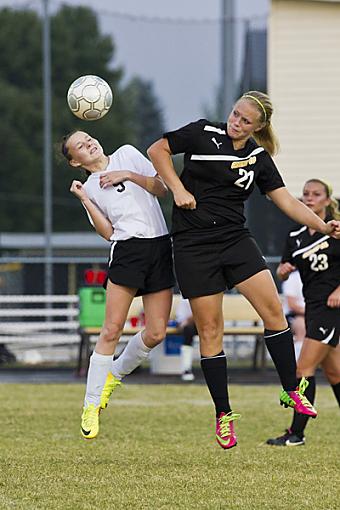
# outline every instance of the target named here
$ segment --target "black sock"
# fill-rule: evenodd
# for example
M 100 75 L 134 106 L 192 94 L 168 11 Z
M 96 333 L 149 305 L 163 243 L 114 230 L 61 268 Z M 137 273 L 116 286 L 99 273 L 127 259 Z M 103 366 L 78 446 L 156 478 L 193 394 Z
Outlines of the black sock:
M 304 430 L 307 424 L 309 417 L 305 415 L 297 413 L 294 410 L 294 415 L 291 427 L 291 432 L 301 438 L 304 436 Z M 315 380 L 314 376 L 307 377 L 309 384 L 304 394 L 311 404 L 314 404 L 315 398 L 316 387 Z M 301 379 L 297 382 L 300 383 Z
M 264 333 L 264 337 L 266 345 L 277 370 L 282 386 L 287 391 L 291 391 L 295 390 L 297 385 L 296 372 L 296 363 L 293 338 L 291 331 L 288 327 L 286 330 L 280 331 L 274 331 L 265 329 Z
M 225 353 L 222 351 L 214 357 L 201 357 L 201 367 L 208 387 L 215 406 L 217 416 L 222 412 L 229 413 L 231 410 L 229 402 L 227 375 L 227 363 Z
M 334 385 L 331 385 L 332 388 L 335 396 L 340 407 L 340 382 Z
M 183 345 L 187 345 L 192 346 L 193 344 L 193 338 L 196 334 L 197 336 L 197 330 L 195 324 L 189 324 L 183 328 L 183 334 L 184 340 Z

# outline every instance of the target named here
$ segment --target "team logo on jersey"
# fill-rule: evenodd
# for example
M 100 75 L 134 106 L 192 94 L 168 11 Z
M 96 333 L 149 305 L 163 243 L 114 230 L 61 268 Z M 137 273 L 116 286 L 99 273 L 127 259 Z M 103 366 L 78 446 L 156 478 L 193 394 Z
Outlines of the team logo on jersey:
M 314 253 L 327 248 L 329 247 L 329 245 L 328 241 L 321 242 L 323 243 L 318 244 L 311 249 L 303 253 L 302 258 L 305 259 L 310 257 L 310 255 L 314 254 Z
M 326 338 L 325 338 L 320 342 L 326 344 L 330 343 L 333 338 L 335 331 L 335 327 L 333 327 L 333 328 Z M 323 329 L 326 332 L 322 334 L 327 334 L 328 330 L 320 327 L 319 330 Z
M 257 160 L 256 156 L 253 156 L 249 158 L 249 159 L 241 161 L 236 161 L 232 162 L 231 167 L 231 169 L 236 169 L 244 167 L 255 164 Z
M 212 140 L 217 147 L 217 149 L 220 149 L 220 147 L 222 144 L 222 142 L 218 142 L 214 136 L 211 140 Z
M 301 244 L 301 240 L 300 239 L 296 239 L 296 243 L 299 248 Z

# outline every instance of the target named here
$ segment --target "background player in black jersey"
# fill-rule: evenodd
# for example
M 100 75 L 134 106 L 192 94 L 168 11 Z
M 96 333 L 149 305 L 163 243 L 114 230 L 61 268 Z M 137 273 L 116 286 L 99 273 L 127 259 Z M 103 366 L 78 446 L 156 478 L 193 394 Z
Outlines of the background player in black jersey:
M 216 409 L 216 438 L 222 448 L 231 448 L 237 443 L 233 422 L 239 415 L 232 412 L 228 398 L 226 357 L 223 351 L 223 318 L 222 301 L 225 288 L 236 287 L 252 304 L 264 321 L 266 344 L 277 369 L 283 388 L 280 398 L 282 402 L 305 414 L 316 416 L 316 412 L 297 386 L 296 365 L 292 335 L 288 327 L 274 281 L 259 249 L 245 226 L 244 203 L 253 190 L 255 182 L 262 193 L 267 195 L 282 211 L 295 220 L 325 234 L 340 235 L 340 223 L 332 221 L 327 224 L 288 192 L 271 156 L 275 153 L 278 145 L 271 123 L 273 109 L 269 96 L 257 91 L 252 91 L 243 95 L 235 104 L 226 123 L 212 123 L 204 119 L 189 124 L 175 131 L 167 133 L 149 148 L 148 153 L 156 169 L 173 193 L 174 201 L 172 229 L 176 274 L 183 296 L 189 298 L 200 339 L 201 366 Z M 184 152 L 184 169 L 179 178 L 176 174 L 171 155 Z
M 99 429 L 99 411 L 106 407 L 112 391 L 119 385 L 122 378 L 133 371 L 148 355 L 151 349 L 162 341 L 165 336 L 172 300 L 173 275 L 171 242 L 161 209 L 156 197 L 164 195 L 167 191 L 166 187 L 147 158 L 131 145 L 124 145 L 109 156 L 105 155 L 99 142 L 83 131 L 77 131 L 65 137 L 62 147 L 62 152 L 72 167 L 85 169 L 90 176 L 84 184 L 79 181 L 72 181 L 71 190 L 81 201 L 88 213 L 90 220 L 100 235 L 111 242 L 110 256 L 106 289 L 106 307 L 104 323 L 90 361 L 81 427 L 81 433 L 84 438 L 91 439 L 97 436 Z M 142 295 L 146 323 L 145 329 L 131 338 L 123 353 L 117 360 L 112 360 L 115 349 L 123 330 L 130 305 L 135 295 Z
M 306 306 L 305 314 L 306 328 L 306 335 L 297 364 L 297 374 L 299 378 L 305 377 L 309 383 L 305 393 L 310 402 L 314 403 L 315 397 L 315 371 L 320 364 L 334 392 L 337 401 L 340 407 L 340 348 L 339 344 L 340 326 L 340 241 L 321 234 L 304 226 L 300 226 L 289 233 L 282 261 L 278 267 L 277 274 L 281 280 L 286 280 L 292 272 L 297 267 L 301 275 Z M 340 213 L 336 199 L 332 198 L 331 186 L 319 179 L 311 179 L 304 184 L 302 201 L 322 219 L 340 219 Z M 304 431 L 309 417 L 295 413 L 291 426 L 283 436 L 267 440 L 267 444 L 278 446 L 293 446 L 305 444 Z

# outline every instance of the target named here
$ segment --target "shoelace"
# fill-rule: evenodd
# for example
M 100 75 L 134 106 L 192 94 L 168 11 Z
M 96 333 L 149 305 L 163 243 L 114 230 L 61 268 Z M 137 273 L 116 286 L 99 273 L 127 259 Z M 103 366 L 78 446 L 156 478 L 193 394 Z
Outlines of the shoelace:
M 309 381 L 304 377 L 302 377 L 297 392 L 303 405 L 308 408 L 312 409 L 313 407 L 311 403 L 309 401 L 305 396 L 304 393 L 307 388 L 309 384 Z
M 91 426 L 95 423 L 96 419 L 97 411 L 96 407 L 92 404 L 90 404 L 85 410 L 83 418 L 83 420 L 88 427 L 91 428 Z
M 109 398 L 111 395 L 116 386 L 120 386 L 122 384 L 119 380 L 114 378 L 110 383 L 103 387 L 102 396 Z
M 307 407 L 312 408 L 313 407 L 308 400 L 304 395 L 304 393 L 307 388 L 309 384 L 309 381 L 304 377 L 302 377 L 298 388 L 294 391 L 298 396 L 303 405 Z M 280 397 L 282 401 L 286 403 L 292 407 L 294 407 L 295 403 L 293 399 L 289 396 L 288 392 L 284 390 L 282 390 L 281 395 Z
M 298 391 L 297 392 L 300 400 L 305 407 L 312 409 L 313 406 L 312 405 L 305 396 Z
M 299 385 L 299 393 L 303 395 L 309 384 L 309 381 L 304 377 L 302 377 L 302 378 Z
M 233 414 L 229 414 L 222 416 L 219 420 L 221 435 L 226 436 L 226 435 L 230 435 L 230 422 L 231 422 L 241 417 L 241 415 L 237 413 L 231 413 Z

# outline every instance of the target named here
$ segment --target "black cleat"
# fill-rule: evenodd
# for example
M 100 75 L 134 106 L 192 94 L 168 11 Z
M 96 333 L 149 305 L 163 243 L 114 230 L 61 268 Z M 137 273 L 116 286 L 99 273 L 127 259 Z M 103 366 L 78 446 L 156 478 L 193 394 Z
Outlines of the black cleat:
M 288 429 L 285 434 L 276 438 L 271 438 L 266 441 L 266 444 L 274 446 L 297 446 L 304 445 L 305 443 L 305 437 L 300 437 L 295 434 L 294 434 Z

